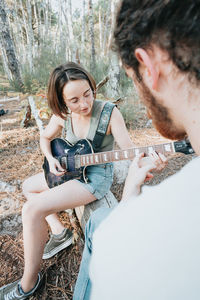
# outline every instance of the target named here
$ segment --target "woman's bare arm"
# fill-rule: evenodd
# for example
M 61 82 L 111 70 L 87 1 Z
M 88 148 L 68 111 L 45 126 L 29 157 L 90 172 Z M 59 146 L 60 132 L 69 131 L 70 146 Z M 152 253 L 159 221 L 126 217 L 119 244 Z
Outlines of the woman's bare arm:
M 110 127 L 112 135 L 113 135 L 116 142 L 121 149 L 127 149 L 133 147 L 134 147 L 134 143 L 131 140 L 127 129 L 122 115 L 120 111 L 115 107 L 113 110 L 110 123 Z
M 64 125 L 64 120 L 61 119 L 61 118 L 54 115 L 53 115 L 50 120 L 48 124 L 42 134 L 40 138 L 40 146 L 43 153 L 47 159 L 49 163 L 50 171 L 56 175 L 60 176 L 60 175 L 64 174 L 64 171 L 60 164 L 52 155 L 50 145 L 51 140 L 61 131 Z

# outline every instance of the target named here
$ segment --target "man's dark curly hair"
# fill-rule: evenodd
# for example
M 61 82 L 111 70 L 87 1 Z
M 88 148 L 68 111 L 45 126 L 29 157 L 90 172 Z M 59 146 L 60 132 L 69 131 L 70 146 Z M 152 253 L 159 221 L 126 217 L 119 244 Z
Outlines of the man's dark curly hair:
M 136 48 L 149 49 L 153 43 L 154 44 L 167 51 L 170 58 L 178 68 L 180 70 L 189 74 L 191 78 L 196 78 L 197 81 L 200 80 L 200 0 L 122 0 L 117 14 L 114 35 L 114 48 L 119 54 L 122 60 L 123 64 L 134 69 L 139 79 L 140 77 L 138 69 L 139 64 L 134 54 Z

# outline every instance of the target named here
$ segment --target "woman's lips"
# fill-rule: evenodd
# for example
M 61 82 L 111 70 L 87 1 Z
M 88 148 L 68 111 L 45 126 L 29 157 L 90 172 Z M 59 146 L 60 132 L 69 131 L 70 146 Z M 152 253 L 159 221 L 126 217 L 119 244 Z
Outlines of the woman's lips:
M 84 109 L 82 109 L 81 112 L 87 112 L 88 110 L 88 108 Z

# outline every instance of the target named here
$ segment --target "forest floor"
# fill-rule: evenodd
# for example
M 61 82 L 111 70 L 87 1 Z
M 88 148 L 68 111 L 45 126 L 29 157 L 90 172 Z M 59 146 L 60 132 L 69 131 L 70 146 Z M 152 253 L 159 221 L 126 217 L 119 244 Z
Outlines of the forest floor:
M 0 287 L 21 277 L 23 269 L 23 248 L 21 218 L 21 209 L 25 200 L 21 190 L 22 183 L 24 179 L 42 170 L 43 157 L 40 151 L 39 144 L 39 131 L 33 118 L 28 127 L 23 129 L 20 125 L 26 100 L 2 102 L 3 95 L 0 95 L 0 109 L 8 110 L 8 113 L 0 117 L 0 159 L 1 163 L 0 182 L 0 278 Z M 51 259 L 42 262 L 41 267 L 44 274 L 45 283 L 39 292 L 30 298 L 31 300 L 42 299 L 72 299 L 73 291 L 79 268 L 84 242 L 84 237 L 78 223 L 78 221 L 72 224 L 66 212 L 62 212 L 60 216 L 66 227 L 68 226 L 76 232 L 76 239 L 73 244 Z M 129 131 L 131 138 L 136 145 L 141 146 L 167 142 L 152 128 L 143 128 L 148 123 L 143 111 L 138 111 L 136 129 Z M 160 182 L 165 178 L 175 173 L 190 160 L 193 156 L 190 155 L 186 156 L 179 154 L 175 154 L 169 158 L 168 166 L 159 174 L 157 174 L 150 184 L 156 184 Z M 119 200 L 121 196 L 123 185 L 115 183 L 112 187 L 112 191 Z

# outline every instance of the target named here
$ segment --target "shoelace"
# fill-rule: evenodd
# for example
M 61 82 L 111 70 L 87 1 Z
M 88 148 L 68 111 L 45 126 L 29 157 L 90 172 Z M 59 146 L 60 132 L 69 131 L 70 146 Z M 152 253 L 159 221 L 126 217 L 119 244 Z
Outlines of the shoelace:
M 21 298 L 17 295 L 16 290 L 16 286 L 15 289 L 11 290 L 6 296 L 5 294 L 5 300 L 8 300 L 19 299 Z

